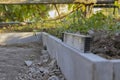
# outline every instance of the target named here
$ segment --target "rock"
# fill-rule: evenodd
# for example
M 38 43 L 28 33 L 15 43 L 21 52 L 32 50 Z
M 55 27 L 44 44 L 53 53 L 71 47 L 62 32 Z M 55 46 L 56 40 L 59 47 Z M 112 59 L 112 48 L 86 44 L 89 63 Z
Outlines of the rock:
M 39 68 L 40 72 L 45 73 L 43 74 L 49 73 L 48 69 L 41 67 Z
M 36 64 L 39 66 L 42 66 L 42 62 L 40 62 Z
M 29 68 L 29 71 L 33 73 L 34 72 L 36 72 L 35 68 L 31 68 L 33 67 Z
M 52 76 L 47 79 L 49 80 L 61 80 L 56 76 Z
M 44 54 L 48 53 L 47 50 L 42 50 L 41 53 Z
M 94 31 L 93 30 L 89 30 L 88 33 L 89 35 L 93 35 L 94 33 Z
M 119 36 L 120 34 L 120 32 L 116 32 L 115 35 L 115 36 Z
M 25 61 L 25 63 L 28 67 L 32 65 L 32 61 Z
M 56 65 L 56 60 L 54 59 L 50 62 L 49 66 L 55 67 L 54 66 Z
M 48 59 L 44 59 L 43 62 L 44 63 L 48 62 Z
M 52 72 L 57 75 L 60 75 L 61 73 L 59 69 L 54 69 Z
M 43 55 L 41 58 L 43 63 L 44 63 L 48 62 L 49 58 L 49 55 L 47 54 Z

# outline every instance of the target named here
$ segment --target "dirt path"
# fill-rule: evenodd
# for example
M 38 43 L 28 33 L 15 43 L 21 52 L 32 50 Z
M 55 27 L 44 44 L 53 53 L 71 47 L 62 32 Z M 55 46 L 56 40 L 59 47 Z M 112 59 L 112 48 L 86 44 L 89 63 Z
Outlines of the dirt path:
M 59 78 L 58 80 L 63 80 L 64 80 L 63 76 L 55 63 L 56 63 L 55 60 L 50 59 L 48 53 L 47 55 L 46 51 L 42 50 L 42 45 L 39 43 L 37 43 L 33 42 L 35 43 L 22 44 L 6 45 L 1 45 L 0 48 L 0 80 L 57 80 L 57 77 L 58 78 Z M 26 61 L 30 62 L 28 66 L 25 62 L 25 61 L 28 62 Z M 51 78 L 56 78 L 56 79 L 53 79 Z

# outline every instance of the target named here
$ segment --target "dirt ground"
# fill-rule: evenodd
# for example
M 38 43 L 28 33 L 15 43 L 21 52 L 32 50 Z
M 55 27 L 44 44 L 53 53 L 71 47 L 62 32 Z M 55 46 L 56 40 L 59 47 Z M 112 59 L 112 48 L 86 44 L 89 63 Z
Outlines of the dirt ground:
M 92 43 L 91 50 L 93 53 L 108 59 L 120 59 L 120 32 L 116 33 L 114 33 L 106 31 L 101 30 L 99 31 L 92 31 L 92 34 L 90 34 L 93 38 Z
M 48 51 L 43 50 L 42 44 L 37 42 L 33 42 L 31 43 L 21 44 L 5 45 L 0 45 L 0 80 L 65 80 L 58 66 L 57 65 L 55 60 L 50 58 L 50 57 L 47 52 Z

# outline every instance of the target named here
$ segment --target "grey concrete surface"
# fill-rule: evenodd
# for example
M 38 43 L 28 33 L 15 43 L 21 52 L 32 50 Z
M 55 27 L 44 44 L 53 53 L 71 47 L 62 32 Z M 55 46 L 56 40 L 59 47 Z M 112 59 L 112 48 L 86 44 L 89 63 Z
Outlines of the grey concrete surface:
M 113 77 L 114 75 L 113 80 L 120 80 L 120 60 L 111 60 L 111 61 L 113 64 Z
M 42 41 L 44 46 L 46 46 L 49 53 L 52 57 L 56 59 L 58 64 L 62 71 L 62 72 L 65 76 L 67 80 L 120 80 L 120 60 L 108 60 L 93 54 L 92 53 L 84 54 L 78 50 L 64 43 L 59 39 L 55 37 L 43 32 L 39 33 L 36 33 L 36 37 L 33 33 L 29 32 L 25 32 L 21 33 L 1 33 L 0 36 L 0 44 L 9 44 L 24 43 L 38 41 Z
M 41 37 L 42 39 L 41 34 L 40 32 L 36 33 L 36 37 L 34 33 L 30 32 L 21 32 L 19 33 L 0 33 L 0 44 L 7 44 L 20 43 L 24 43 L 36 41 L 40 41 L 42 40 Z
M 84 54 L 81 52 L 65 44 L 60 40 L 57 38 L 45 33 L 42 33 L 42 37 L 44 45 L 48 46 L 47 47 L 47 49 L 50 55 L 54 58 L 56 58 L 58 64 L 61 69 L 67 80 L 113 80 L 113 65 L 110 61 L 95 55 L 91 53 L 85 54 Z
M 64 37 L 63 42 L 72 47 L 79 50 L 79 51 L 84 53 L 85 52 L 90 52 L 90 44 L 91 40 L 90 42 L 91 36 L 85 35 L 87 36 L 78 34 L 67 33 L 64 33 Z

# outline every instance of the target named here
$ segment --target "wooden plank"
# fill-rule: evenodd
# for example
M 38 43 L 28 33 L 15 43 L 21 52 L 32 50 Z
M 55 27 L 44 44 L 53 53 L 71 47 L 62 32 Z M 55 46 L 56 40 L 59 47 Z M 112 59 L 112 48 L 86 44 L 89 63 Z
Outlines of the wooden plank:
M 0 4 L 67 4 L 80 3 L 87 4 L 94 3 L 101 4 L 105 4 L 114 3 L 115 0 L 0 0 Z M 119 1 L 120 1 L 120 0 L 117 0 Z
M 0 0 L 0 4 L 66 4 L 79 3 L 87 4 L 90 3 L 94 3 L 98 0 Z
M 19 25 L 23 25 L 32 24 L 34 22 L 0 22 L 0 27 L 5 27 L 6 26 L 18 24 Z
M 118 6 L 112 5 L 94 5 L 94 8 L 118 8 Z
M 92 3 L 103 4 L 107 4 L 114 3 L 115 0 L 0 0 L 0 4 L 66 4 L 79 3 L 87 4 Z M 120 0 L 117 1 L 120 3 Z
M 107 4 L 114 3 L 116 1 L 114 0 L 97 0 L 97 4 Z
M 75 1 L 73 0 L 0 0 L 0 4 L 60 4 L 69 3 L 73 3 Z

